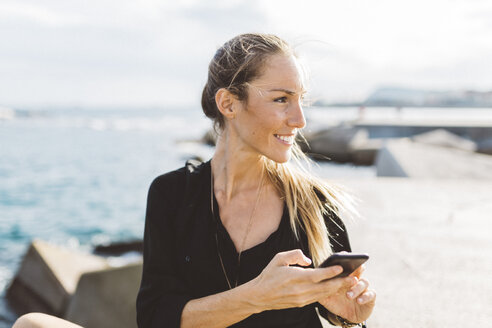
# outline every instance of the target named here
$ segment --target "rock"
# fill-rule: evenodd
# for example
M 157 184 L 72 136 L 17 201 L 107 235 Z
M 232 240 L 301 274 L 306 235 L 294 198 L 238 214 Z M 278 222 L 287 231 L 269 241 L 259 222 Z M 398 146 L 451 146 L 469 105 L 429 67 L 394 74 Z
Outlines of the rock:
M 410 138 L 415 142 L 436 146 L 454 148 L 472 152 L 476 151 L 477 147 L 476 143 L 473 141 L 459 136 L 455 134 L 444 129 L 438 129 L 416 135 Z
M 217 134 L 213 128 L 209 130 L 208 130 L 202 138 L 201 141 L 202 142 L 206 144 L 211 146 L 215 146 L 217 139 Z
M 487 155 L 484 155 L 456 149 L 447 148 L 412 142 L 408 139 L 401 139 L 387 142 L 379 152 L 376 161 L 377 175 L 382 176 L 405 177 L 430 178 L 458 178 L 481 179 L 492 179 L 492 158 Z
M 492 155 L 492 138 L 487 138 L 489 139 L 482 140 L 482 141 L 478 143 L 477 152 L 485 154 Z
M 71 300 L 64 318 L 87 328 L 96 328 L 100 327 L 109 328 L 136 328 L 136 299 L 140 284 L 142 269 L 142 263 L 137 263 L 118 268 L 105 269 L 97 271 L 85 273 L 81 277 L 75 293 Z
M 78 281 L 83 272 L 98 270 L 109 266 L 106 260 L 100 257 L 89 254 L 81 253 L 59 247 L 40 240 L 34 240 L 31 244 L 27 252 L 13 281 L 8 289 L 7 297 L 12 304 L 19 305 L 14 310 L 20 314 L 28 312 L 39 311 L 60 316 L 64 313 L 66 306 L 71 296 L 75 291 Z
M 131 240 L 129 241 L 118 242 L 114 242 L 107 244 L 103 244 L 97 245 L 94 249 L 94 254 L 105 256 L 118 256 L 128 252 L 134 252 L 143 253 L 143 240 Z
M 352 161 L 352 150 L 361 145 L 366 143 L 368 136 L 367 130 L 356 128 L 349 126 L 338 126 L 327 130 L 323 130 L 306 137 L 310 148 L 308 151 L 310 153 L 324 156 L 331 160 L 344 163 Z
M 352 162 L 357 165 L 373 165 L 379 151 L 382 147 L 383 143 L 383 139 L 367 139 L 364 143 L 359 144 L 361 145 L 354 146 L 351 152 L 352 154 Z

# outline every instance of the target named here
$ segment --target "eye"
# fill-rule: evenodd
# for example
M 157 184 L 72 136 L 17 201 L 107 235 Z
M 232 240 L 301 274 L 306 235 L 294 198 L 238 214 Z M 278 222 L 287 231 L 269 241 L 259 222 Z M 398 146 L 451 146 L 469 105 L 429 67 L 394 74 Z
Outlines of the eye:
M 306 99 L 304 95 L 303 94 L 300 98 L 300 104 L 303 106 L 307 106 L 305 107 L 309 106 L 310 102 L 310 101 Z
M 275 98 L 274 101 L 275 102 L 282 103 L 286 103 L 287 101 L 287 97 L 284 96 L 284 97 Z

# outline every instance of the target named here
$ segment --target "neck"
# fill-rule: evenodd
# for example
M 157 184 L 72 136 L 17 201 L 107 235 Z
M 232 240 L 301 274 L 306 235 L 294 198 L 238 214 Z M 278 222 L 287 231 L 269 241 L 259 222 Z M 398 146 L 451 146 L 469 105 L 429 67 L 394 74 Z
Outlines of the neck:
M 261 159 L 261 155 L 251 150 L 245 145 L 238 145 L 237 138 L 225 129 L 217 141 L 215 152 L 211 162 L 214 182 L 214 191 L 223 193 L 227 202 L 240 192 L 244 190 L 257 188 L 261 180 L 263 172 L 263 165 Z

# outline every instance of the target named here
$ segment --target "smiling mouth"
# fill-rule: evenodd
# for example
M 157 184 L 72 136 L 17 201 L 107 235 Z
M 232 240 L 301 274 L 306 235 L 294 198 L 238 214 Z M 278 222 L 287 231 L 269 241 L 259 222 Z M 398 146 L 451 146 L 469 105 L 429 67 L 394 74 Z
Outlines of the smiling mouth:
M 282 135 L 274 134 L 274 135 L 277 139 L 283 143 L 288 145 L 292 145 L 294 142 L 295 136 L 293 135 Z

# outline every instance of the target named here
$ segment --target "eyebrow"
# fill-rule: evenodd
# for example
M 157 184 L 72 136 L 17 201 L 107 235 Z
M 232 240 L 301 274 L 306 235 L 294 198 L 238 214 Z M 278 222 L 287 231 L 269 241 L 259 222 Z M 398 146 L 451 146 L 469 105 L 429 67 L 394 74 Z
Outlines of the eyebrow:
M 278 92 L 278 91 L 286 93 L 290 95 L 293 95 L 298 94 L 294 91 L 288 90 L 289 89 L 280 88 L 277 88 L 268 90 L 266 91 L 270 92 Z M 302 89 L 301 94 L 305 94 L 307 91 Z

